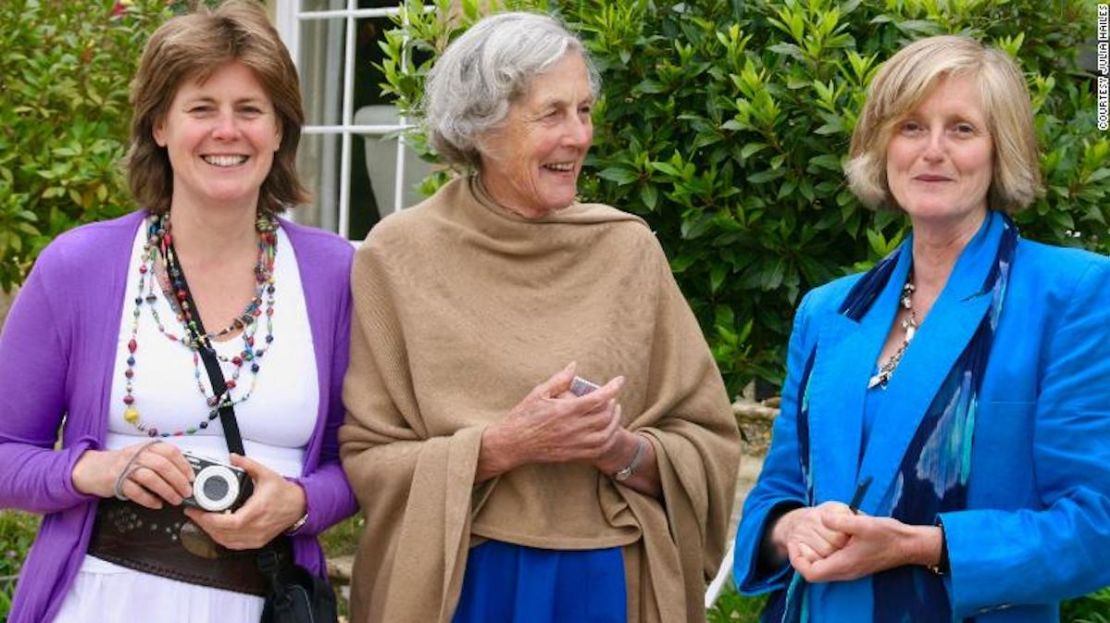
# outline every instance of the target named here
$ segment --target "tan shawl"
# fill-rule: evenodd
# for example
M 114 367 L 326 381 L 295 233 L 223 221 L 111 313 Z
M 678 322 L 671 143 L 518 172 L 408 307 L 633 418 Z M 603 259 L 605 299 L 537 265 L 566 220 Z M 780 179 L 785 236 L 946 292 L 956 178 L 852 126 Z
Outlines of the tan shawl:
M 354 622 L 450 621 L 458 597 L 472 537 L 554 549 L 586 549 L 624 545 L 631 622 L 703 621 L 702 594 L 724 551 L 739 456 L 739 437 L 724 387 L 698 325 L 676 285 L 658 242 L 640 219 L 605 206 L 576 204 L 538 221 L 528 221 L 474 196 L 473 181 L 459 178 L 420 205 L 387 218 L 375 227 L 356 255 L 353 277 L 355 307 L 350 364 L 343 393 L 349 416 L 340 433 L 342 462 L 367 517 L 353 572 L 352 609 Z M 534 387 L 573 360 L 579 375 L 599 383 L 621 374 L 628 378 L 620 396 L 625 427 L 648 434 L 656 449 L 664 498 L 662 502 L 620 485 L 588 465 L 526 465 L 477 487 L 473 486 L 483 427 L 499 420 Z

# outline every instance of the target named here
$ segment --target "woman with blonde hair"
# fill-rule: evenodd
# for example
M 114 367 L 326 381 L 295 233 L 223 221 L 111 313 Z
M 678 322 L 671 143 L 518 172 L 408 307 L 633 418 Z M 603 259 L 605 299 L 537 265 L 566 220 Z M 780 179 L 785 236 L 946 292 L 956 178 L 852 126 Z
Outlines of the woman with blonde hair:
M 1030 101 L 1022 75 L 1009 56 L 964 37 L 942 36 L 913 42 L 888 60 L 876 75 L 852 140 L 847 179 L 862 202 L 903 211 L 912 223 L 912 233 L 899 249 L 866 273 L 842 278 L 806 294 L 795 318 L 780 414 L 760 480 L 746 501 L 737 539 L 734 578 L 744 594 L 774 592 L 764 621 L 934 622 L 959 620 L 1043 622 L 1058 621 L 1058 601 L 1110 584 L 1110 569 L 1093 552 L 1110 552 L 1110 340 L 1110 259 L 1092 253 L 1044 245 L 1021 238 L 1008 215 L 1031 204 L 1039 187 L 1039 164 Z

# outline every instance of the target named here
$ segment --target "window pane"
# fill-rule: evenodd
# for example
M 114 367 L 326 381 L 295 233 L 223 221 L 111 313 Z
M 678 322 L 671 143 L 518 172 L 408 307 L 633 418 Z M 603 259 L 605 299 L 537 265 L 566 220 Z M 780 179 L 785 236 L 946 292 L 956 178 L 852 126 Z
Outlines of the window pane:
M 396 7 L 400 4 L 399 0 L 359 0 L 357 4 L 359 9 L 370 8 L 392 8 Z
M 338 215 L 339 183 L 341 136 L 337 134 L 319 135 L 303 135 L 300 143 L 297 160 L 298 172 L 302 181 L 313 197 L 308 205 L 299 207 L 296 217 L 299 222 L 323 228 L 332 231 L 337 231 Z
M 308 125 L 337 125 L 342 124 L 343 70 L 345 35 L 345 18 L 340 18 L 305 20 L 301 21 L 300 50 L 301 86 L 306 110 L 306 121 Z
M 352 236 L 362 221 L 369 217 L 368 224 L 395 211 L 395 200 L 398 153 L 397 149 L 398 139 L 393 136 L 385 137 L 379 136 L 355 135 L 352 156 L 351 218 Z M 422 160 L 410 149 L 405 148 L 401 208 L 410 207 L 423 199 L 418 189 L 419 184 L 430 172 L 430 165 Z M 363 106 L 356 112 L 355 121 L 356 125 L 396 124 L 398 120 L 396 109 L 388 105 Z M 360 217 L 359 212 L 368 212 Z
M 397 160 L 396 139 L 384 139 L 380 136 L 357 135 L 353 138 L 352 151 L 350 219 L 352 239 L 367 231 L 381 218 L 395 210 L 395 180 Z M 383 59 L 383 53 L 378 44 L 393 24 L 389 18 L 359 18 L 356 23 L 356 43 L 355 54 L 357 61 L 354 68 L 354 125 L 397 126 L 399 122 L 398 113 L 388 98 L 381 93 L 381 84 L 386 80 L 378 67 Z M 362 1 L 359 8 L 369 8 L 382 3 Z
M 331 131 L 304 135 L 298 157 L 299 172 L 314 198 L 312 204 L 297 215 L 298 220 L 336 231 L 340 221 L 340 189 L 348 184 L 348 237 L 360 240 L 382 216 L 397 210 L 396 192 L 398 159 L 397 138 L 378 134 L 350 134 L 352 125 L 387 126 L 382 133 L 395 129 L 400 122 L 395 107 L 380 91 L 384 76 L 376 66 L 382 62 L 383 54 L 379 46 L 387 30 L 395 27 L 389 17 L 355 18 L 350 118 L 344 118 L 343 111 L 347 32 L 348 17 L 331 17 L 324 19 L 301 19 L 298 24 L 299 66 L 306 114 L 306 125 L 332 127 Z M 422 200 L 415 188 L 428 173 L 429 167 L 410 152 L 405 155 L 402 208 Z M 286 6 L 299 5 L 299 12 L 340 11 L 348 8 L 348 0 L 302 0 Z M 344 133 L 350 136 L 350 177 L 342 179 L 341 155 Z M 397 0 L 359 0 L 355 4 L 358 9 L 397 7 Z
M 337 10 L 346 9 L 347 5 L 346 0 L 301 0 L 301 11 L 305 12 L 312 11 Z

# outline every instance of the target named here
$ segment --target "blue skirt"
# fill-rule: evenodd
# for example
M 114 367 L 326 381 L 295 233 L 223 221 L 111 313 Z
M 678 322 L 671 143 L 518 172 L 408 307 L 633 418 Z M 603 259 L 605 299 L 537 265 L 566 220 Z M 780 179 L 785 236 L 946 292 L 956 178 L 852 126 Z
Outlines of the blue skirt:
M 470 550 L 459 603 L 453 618 L 453 623 L 623 623 L 627 622 L 625 573 L 621 548 L 575 551 L 538 549 L 497 541 L 488 541 Z

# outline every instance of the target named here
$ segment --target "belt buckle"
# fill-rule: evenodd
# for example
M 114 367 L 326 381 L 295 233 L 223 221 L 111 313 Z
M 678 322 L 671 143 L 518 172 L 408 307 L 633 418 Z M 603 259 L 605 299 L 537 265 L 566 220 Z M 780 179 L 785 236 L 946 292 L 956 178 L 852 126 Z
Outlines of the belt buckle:
M 185 520 L 180 526 L 178 533 L 181 543 L 184 549 L 191 554 L 198 557 L 208 559 L 215 559 L 219 558 L 219 551 L 218 546 L 212 538 L 191 521 Z

